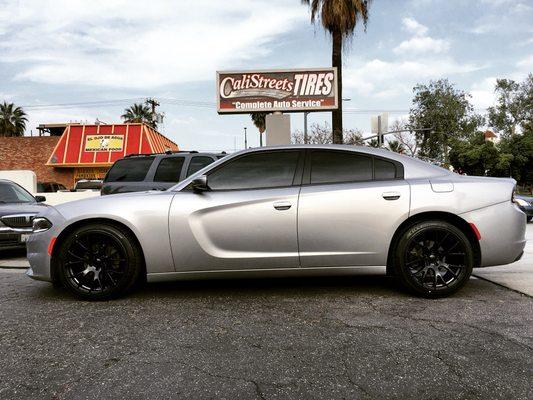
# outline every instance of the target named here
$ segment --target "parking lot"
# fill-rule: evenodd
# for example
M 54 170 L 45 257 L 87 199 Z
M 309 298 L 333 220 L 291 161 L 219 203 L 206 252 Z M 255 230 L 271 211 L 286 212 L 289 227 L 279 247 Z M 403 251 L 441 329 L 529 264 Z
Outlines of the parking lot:
M 203 281 L 151 284 L 127 298 L 109 302 L 81 302 L 45 283 L 30 281 L 12 262 L 3 260 L 0 274 L 0 398 L 186 398 L 268 399 L 275 398 L 340 398 L 533 399 L 533 300 L 519 289 L 503 287 L 532 279 L 528 268 L 533 268 L 533 248 L 529 242 L 524 258 L 519 264 L 507 267 L 507 274 L 478 270 L 464 290 L 447 299 L 427 300 L 411 297 L 398 290 L 391 280 L 382 276 L 364 276 L 333 278 Z M 528 225 L 528 238 L 533 237 L 533 224 Z

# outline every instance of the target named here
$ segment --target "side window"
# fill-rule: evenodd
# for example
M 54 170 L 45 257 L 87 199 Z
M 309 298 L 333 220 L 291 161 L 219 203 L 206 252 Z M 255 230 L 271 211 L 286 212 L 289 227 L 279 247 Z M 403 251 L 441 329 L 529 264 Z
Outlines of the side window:
M 182 168 L 184 163 L 185 157 L 168 157 L 161 160 L 158 166 L 155 174 L 154 181 L 159 182 L 179 182 Z
M 138 158 L 127 158 L 116 161 L 107 174 L 105 181 L 108 182 L 117 182 L 121 181 L 126 182 L 132 182 L 143 181 L 155 157 L 140 157 Z
M 211 157 L 203 156 L 195 156 L 191 158 L 187 172 L 187 177 L 195 173 L 206 166 L 214 162 L 214 161 Z
M 279 151 L 275 152 L 262 152 L 250 154 L 224 164 L 208 176 L 208 185 L 213 190 L 248 189 L 282 187 L 292 185 L 298 162 L 300 151 Z
M 394 163 L 380 159 L 376 158 L 374 160 L 374 175 L 376 180 L 390 180 L 395 179 L 397 175 L 396 171 L 396 167 Z
M 353 153 L 338 151 L 311 151 L 311 163 L 310 184 L 327 183 L 334 183 L 360 181 L 368 181 L 373 179 L 372 162 L 372 158 L 368 156 Z

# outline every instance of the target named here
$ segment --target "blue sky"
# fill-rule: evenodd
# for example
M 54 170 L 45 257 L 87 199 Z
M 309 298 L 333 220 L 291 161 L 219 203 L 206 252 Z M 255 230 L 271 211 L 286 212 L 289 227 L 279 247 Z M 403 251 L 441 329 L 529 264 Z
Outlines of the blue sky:
M 184 149 L 215 150 L 231 150 L 243 147 L 243 127 L 248 126 L 250 146 L 258 145 L 258 135 L 247 115 L 218 116 L 215 107 L 215 70 L 330 66 L 331 42 L 321 27 L 310 25 L 308 9 L 297 0 L 170 1 L 94 0 L 0 0 L 0 98 L 24 106 L 29 115 L 28 132 L 40 123 L 99 120 L 116 123 L 130 99 L 153 97 L 160 99 L 166 116 L 162 131 Z M 364 110 L 393 110 L 390 119 L 405 117 L 411 104 L 412 88 L 417 82 L 424 83 L 446 76 L 460 88 L 471 93 L 474 106 L 481 111 L 494 102 L 493 88 L 496 77 L 504 77 L 521 80 L 533 69 L 533 1 L 505 0 L 373 0 L 366 34 L 360 28 L 345 50 L 344 65 L 344 97 L 351 98 L 343 105 L 349 110 L 344 117 L 344 127 L 369 130 L 370 114 Z M 329 113 L 313 113 L 309 122 L 331 121 Z M 292 129 L 302 129 L 302 114 L 291 114 Z M 111 101 L 90 106 L 76 103 Z M 54 104 L 69 104 L 69 106 L 45 107 Z M 192 106 L 181 100 L 196 102 Z

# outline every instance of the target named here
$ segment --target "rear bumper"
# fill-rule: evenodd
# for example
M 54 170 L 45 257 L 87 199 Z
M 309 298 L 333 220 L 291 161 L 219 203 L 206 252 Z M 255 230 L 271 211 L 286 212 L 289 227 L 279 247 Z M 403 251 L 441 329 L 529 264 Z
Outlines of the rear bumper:
M 478 229 L 481 237 L 479 241 L 481 252 L 481 261 L 480 266 L 484 267 L 509 264 L 515 262 L 521 255 L 524 249 L 526 242 L 525 234 L 526 230 L 526 219 L 524 213 L 513 203 L 509 201 L 459 215 L 469 223 L 474 223 Z

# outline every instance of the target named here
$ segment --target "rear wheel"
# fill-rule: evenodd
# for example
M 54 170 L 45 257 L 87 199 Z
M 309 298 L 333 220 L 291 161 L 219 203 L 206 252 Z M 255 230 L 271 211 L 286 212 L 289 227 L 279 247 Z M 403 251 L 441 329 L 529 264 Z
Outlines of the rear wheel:
M 60 245 L 58 252 L 58 266 L 59 278 L 63 286 L 76 295 L 89 300 L 100 300 L 117 297 L 131 290 L 139 279 L 142 269 L 142 257 L 136 242 L 129 232 L 110 224 L 89 224 L 74 230 Z
M 528 223 L 532 221 L 533 220 L 533 216 L 527 216 L 526 218 Z
M 403 233 L 398 242 L 395 252 L 394 264 L 395 274 L 402 285 L 415 294 L 433 298 L 446 296 L 456 292 L 465 285 L 471 275 L 474 264 L 474 253 L 471 243 L 463 232 L 455 226 L 445 221 L 425 221 L 414 224 Z

